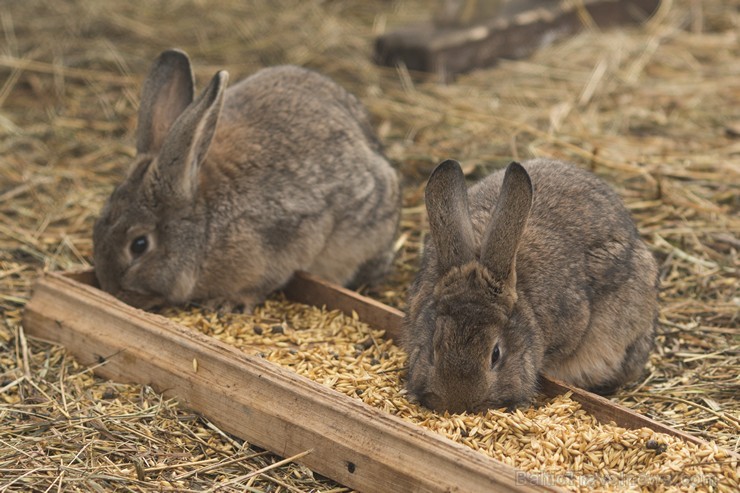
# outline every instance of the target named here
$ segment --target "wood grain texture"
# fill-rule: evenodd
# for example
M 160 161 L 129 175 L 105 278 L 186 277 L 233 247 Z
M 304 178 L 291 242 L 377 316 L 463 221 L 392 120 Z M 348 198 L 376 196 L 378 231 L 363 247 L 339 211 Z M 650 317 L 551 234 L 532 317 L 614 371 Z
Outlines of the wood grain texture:
M 59 274 L 47 274 L 40 279 L 24 314 L 23 326 L 29 335 L 65 346 L 84 365 L 96 365 L 96 374 L 118 381 L 147 384 L 168 396 L 175 396 L 180 403 L 206 416 L 224 430 L 285 457 L 311 450 L 300 462 L 316 471 L 350 487 L 366 492 L 408 491 L 433 492 L 559 491 L 555 488 L 535 484 L 537 478 L 523 473 L 418 426 L 406 422 L 256 357 L 249 356 L 214 339 L 158 316 L 128 306 L 95 288 Z M 91 279 L 83 274 L 75 279 Z

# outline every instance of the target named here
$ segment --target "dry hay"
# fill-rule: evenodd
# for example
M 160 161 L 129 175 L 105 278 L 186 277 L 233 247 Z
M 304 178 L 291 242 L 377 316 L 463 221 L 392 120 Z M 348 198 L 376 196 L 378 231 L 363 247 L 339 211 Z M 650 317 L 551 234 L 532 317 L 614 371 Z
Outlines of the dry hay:
M 384 337 L 384 333 L 340 312 L 283 301 L 270 300 L 250 315 L 224 315 L 195 308 L 188 310 L 166 310 L 164 314 L 179 323 L 195 329 L 251 354 L 257 354 L 267 360 L 410 422 L 427 428 L 518 469 L 542 477 L 557 478 L 557 484 L 575 490 L 591 491 L 594 487 L 620 489 L 645 487 L 651 489 L 663 485 L 689 490 L 700 488 L 732 491 L 739 488 L 738 462 L 714 444 L 700 446 L 648 429 L 628 430 L 613 424 L 600 424 L 567 395 L 544 400 L 528 408 L 507 412 L 503 409 L 493 409 L 485 413 L 438 414 L 408 401 L 402 384 L 406 361 L 405 352 Z
M 83 368 L 60 347 L 29 347 L 21 333 L 17 334 L 16 354 L 25 366 L 19 379 L 0 387 L 0 491 L 69 491 L 92 492 L 115 491 L 215 491 L 257 492 L 262 491 L 348 491 L 296 464 L 286 465 L 272 454 L 255 448 L 222 432 L 206 419 L 179 409 L 175 400 L 165 400 L 148 387 L 127 385 L 103 381 L 92 375 L 92 368 Z M 9 369 L 16 361 L 10 352 L 0 355 L 0 365 Z
M 404 70 L 374 67 L 369 61 L 372 35 L 426 15 L 428 2 L 415 1 L 225 0 L 215 6 L 201 0 L 105 2 L 90 0 L 10 0 L 0 12 L 0 309 L 4 318 L 0 330 L 0 487 L 12 490 L 102 490 L 151 491 L 170 488 L 160 483 L 191 473 L 177 489 L 220 487 L 224 490 L 310 491 L 335 487 L 312 481 L 310 473 L 295 465 L 279 467 L 253 478 L 238 479 L 279 460 L 251 448 L 140 386 L 114 384 L 91 376 L 61 350 L 23 337 L 18 315 L 39 272 L 90 266 L 92 221 L 112 186 L 121 179 L 133 153 L 133 134 L 140 84 L 150 62 L 161 49 L 178 45 L 191 53 L 201 85 L 218 68 L 230 69 L 233 80 L 266 65 L 291 62 L 315 68 L 335 78 L 367 103 L 389 155 L 404 174 L 406 190 L 398 259 L 388 282 L 367 292 L 377 298 L 403 308 L 404 289 L 415 271 L 425 228 L 421 194 L 427 173 L 443 158 L 459 158 L 472 180 L 514 158 L 549 156 L 573 160 L 605 177 L 625 199 L 660 264 L 662 286 L 659 343 L 644 380 L 620 392 L 615 399 L 659 421 L 710 440 L 730 450 L 740 451 L 740 356 L 738 275 L 740 242 L 740 92 L 740 1 L 667 0 L 661 13 L 645 28 L 582 34 L 528 58 L 462 76 L 456 83 L 443 87 Z M 145 481 L 138 480 L 136 463 L 143 467 Z M 112 388 L 116 398 L 103 397 Z

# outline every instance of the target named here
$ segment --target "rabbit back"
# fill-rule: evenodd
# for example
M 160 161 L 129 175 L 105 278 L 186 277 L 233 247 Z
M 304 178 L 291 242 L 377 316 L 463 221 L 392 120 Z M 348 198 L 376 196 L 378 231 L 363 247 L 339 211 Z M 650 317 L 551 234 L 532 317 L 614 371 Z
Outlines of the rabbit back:
M 545 350 L 542 372 L 584 387 L 606 391 L 638 376 L 653 343 L 655 321 L 657 314 L 657 266 L 621 199 L 605 182 L 594 175 L 569 164 L 545 159 L 536 159 L 523 163 L 532 180 L 534 191 L 532 207 L 516 258 L 517 291 L 522 310 L 533 313 L 541 332 Z M 503 173 L 498 173 L 470 188 L 471 221 L 481 239 L 503 180 Z
M 657 266 L 619 197 L 607 184 L 594 175 L 569 164 L 545 159 L 525 161 L 521 191 L 532 199 L 517 206 L 525 222 L 492 229 L 496 213 L 506 217 L 508 210 L 501 211 L 500 202 L 516 204 L 517 193 L 505 195 L 504 181 L 510 169 L 495 172 L 466 190 L 457 164 L 458 179 L 445 183 L 433 174 L 427 187 L 427 203 L 432 229 L 417 277 L 410 288 L 403 344 L 409 353 L 408 387 L 411 395 L 437 410 L 470 410 L 525 403 L 535 394 L 538 377 L 543 373 L 591 390 L 608 392 L 639 375 L 652 347 L 657 309 Z M 511 263 L 498 267 L 490 261 L 513 247 Z M 490 349 L 503 347 L 502 362 Z M 508 236 L 514 228 L 520 228 L 513 243 Z M 455 182 L 461 190 L 449 192 Z
M 383 275 L 391 262 L 400 209 L 400 193 L 397 173 L 384 156 L 366 112 L 359 100 L 330 79 L 310 70 L 289 66 L 266 68 L 226 89 L 229 74 L 220 71 L 194 102 L 193 78 L 188 55 L 178 50 L 166 50 L 155 61 L 143 89 L 137 133 L 137 157 L 126 180 L 114 190 L 94 228 L 94 250 L 97 275 L 104 289 L 137 306 L 198 301 L 228 309 L 236 305 L 252 306 L 288 281 L 295 271 L 304 269 L 344 285 L 368 283 Z
M 229 215 L 212 215 L 217 229 L 228 230 L 226 222 L 237 216 L 251 226 L 240 230 L 224 244 L 237 242 L 251 245 L 247 254 L 252 260 L 269 258 L 270 269 L 262 271 L 272 284 L 283 284 L 294 270 L 306 270 L 331 281 L 346 285 L 357 285 L 374 281 L 385 273 L 392 259 L 391 244 L 396 234 L 400 207 L 400 194 L 396 170 L 388 163 L 373 132 L 366 112 L 359 100 L 329 79 L 313 71 L 291 66 L 265 68 L 226 91 L 223 113 L 211 149 L 203 167 L 204 200 L 211 204 L 229 204 Z M 214 265 L 213 279 L 224 279 Z M 251 268 L 259 276 L 262 265 Z M 233 156 L 249 156 L 235 161 Z M 369 264 L 376 268 L 363 270 Z

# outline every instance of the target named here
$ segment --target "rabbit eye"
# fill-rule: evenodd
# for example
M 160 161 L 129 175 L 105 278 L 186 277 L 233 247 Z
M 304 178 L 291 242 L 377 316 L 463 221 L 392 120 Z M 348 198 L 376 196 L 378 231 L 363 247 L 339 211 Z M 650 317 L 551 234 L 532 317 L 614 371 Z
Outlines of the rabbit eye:
M 492 352 L 491 359 L 491 367 L 495 366 L 500 357 L 500 351 L 499 346 L 500 345 L 496 344 Z
M 137 257 L 141 255 L 147 251 L 149 244 L 148 238 L 142 235 L 137 237 L 131 242 L 130 246 L 130 250 L 133 256 Z

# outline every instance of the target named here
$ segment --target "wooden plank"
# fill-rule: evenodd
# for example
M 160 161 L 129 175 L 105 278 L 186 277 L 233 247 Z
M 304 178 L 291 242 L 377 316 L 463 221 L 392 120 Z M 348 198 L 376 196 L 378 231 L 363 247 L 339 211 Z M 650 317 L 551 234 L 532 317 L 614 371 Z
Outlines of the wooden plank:
M 466 72 L 474 68 L 491 66 L 500 58 L 523 58 L 543 46 L 564 38 L 582 29 L 585 20 L 601 28 L 642 21 L 657 9 L 661 0 L 584 0 L 567 4 L 548 0 L 533 8 L 509 15 L 502 15 L 467 26 L 440 26 L 430 22 L 400 29 L 377 37 L 375 47 L 375 61 L 382 65 L 394 66 L 401 62 L 412 70 L 435 73 L 443 81 L 456 74 Z
M 404 421 L 256 357 L 249 356 L 215 339 L 181 326 L 160 316 L 132 308 L 95 288 L 59 274 L 46 274 L 36 285 L 34 293 L 24 312 L 23 325 L 29 335 L 63 345 L 84 365 L 98 364 L 94 372 L 113 380 L 148 384 L 166 395 L 177 397 L 182 404 L 202 414 L 226 431 L 286 457 L 311 450 L 300 462 L 316 471 L 350 487 L 367 492 L 409 491 L 432 492 L 560 491 L 553 487 L 528 483 L 536 479 L 423 428 Z M 75 278 L 92 280 L 87 274 Z
M 290 299 L 307 304 L 322 306 L 349 314 L 354 311 L 359 315 L 360 319 L 377 328 L 384 329 L 390 338 L 398 340 L 402 330 L 403 312 L 341 287 L 325 281 L 310 274 L 301 272 L 296 275 L 291 283 L 286 289 L 286 294 Z M 605 423 L 613 422 L 620 426 L 631 429 L 644 427 L 679 438 L 685 441 L 698 444 L 707 443 L 702 439 L 660 423 L 600 396 L 555 379 L 544 377 L 541 381 L 541 391 L 547 396 L 552 397 L 571 392 L 572 398 L 599 421 Z

